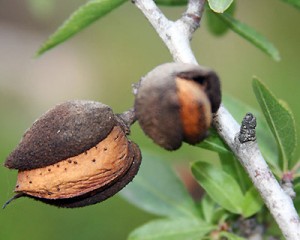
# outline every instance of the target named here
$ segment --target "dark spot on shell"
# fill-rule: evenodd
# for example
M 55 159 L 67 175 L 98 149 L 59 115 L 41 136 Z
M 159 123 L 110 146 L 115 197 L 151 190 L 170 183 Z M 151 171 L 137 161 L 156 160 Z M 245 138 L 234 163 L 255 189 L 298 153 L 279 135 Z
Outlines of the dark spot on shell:
M 56 165 L 59 169 L 60 165 L 59 164 Z
M 64 168 L 65 171 L 67 171 L 67 168 Z
M 96 162 L 96 159 L 92 159 L 92 162 Z
M 49 172 L 52 170 L 49 168 L 48 171 Z
M 74 161 L 74 164 L 77 164 L 77 161 Z
M 70 160 L 68 160 L 68 163 L 72 163 L 72 161 Z
M 19 185 L 16 185 L 16 188 L 19 188 Z
M 104 151 L 107 151 L 107 147 L 106 148 L 105 146 Z
M 32 181 L 29 181 L 29 184 L 32 184 Z
M 119 137 L 119 135 L 118 135 L 114 138 L 115 142 Z
M 60 188 L 58 186 L 57 191 L 60 191 Z

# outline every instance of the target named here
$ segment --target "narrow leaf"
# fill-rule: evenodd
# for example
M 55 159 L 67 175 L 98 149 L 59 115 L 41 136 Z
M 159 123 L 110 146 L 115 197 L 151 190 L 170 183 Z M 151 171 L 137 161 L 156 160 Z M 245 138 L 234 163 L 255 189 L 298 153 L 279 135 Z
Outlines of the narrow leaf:
M 258 192 L 254 186 L 253 186 L 246 192 L 242 209 L 243 209 L 243 216 L 246 218 L 251 216 L 258 212 L 259 212 L 263 205 L 264 204 Z
M 202 148 L 220 153 L 229 153 L 231 152 L 225 144 L 221 139 L 217 133 L 215 129 L 211 129 L 209 133 L 209 137 L 205 139 L 205 140 L 198 144 L 197 145 L 197 146 Z
M 276 61 L 280 61 L 280 56 L 278 51 L 270 41 L 268 40 L 263 36 L 250 27 L 243 23 L 233 18 L 233 17 L 226 13 L 222 14 L 217 14 L 232 30 L 244 38 L 257 47 L 270 56 Z
M 243 191 L 245 193 L 243 203 L 241 204 L 242 208 L 242 216 L 247 217 L 251 216 L 260 210 L 263 204 L 263 203 L 258 192 L 257 191 L 254 187 L 250 179 L 241 165 L 238 161 L 238 160 L 233 157 L 233 155 L 225 154 L 219 154 L 222 164 L 223 169 L 238 182 L 240 187 Z
M 286 104 L 282 104 L 262 82 L 255 78 L 253 80 L 253 89 L 257 99 L 261 107 L 270 128 L 277 142 L 278 147 L 280 151 L 281 159 L 282 160 L 281 167 L 283 171 L 287 171 L 289 167 L 291 167 L 296 163 L 292 162 L 293 154 L 296 148 L 296 130 L 294 118 L 290 110 L 286 106 Z
M 221 222 L 225 222 L 228 218 L 232 217 L 232 214 L 231 214 L 226 210 L 224 208 L 218 207 L 214 212 L 214 214 L 213 214 L 211 223 L 214 224 L 219 224 Z
M 210 197 L 221 206 L 231 212 L 241 214 L 242 210 L 243 195 L 239 185 L 230 175 L 225 172 L 220 168 L 213 166 L 210 164 L 202 162 L 196 162 L 192 164 L 192 172 L 194 176 L 198 182 L 205 190 Z
M 220 236 L 224 237 L 229 240 L 247 240 L 244 238 L 239 236 L 232 233 L 226 232 L 224 232 L 224 231 L 220 233 Z
M 202 212 L 203 218 L 206 222 L 211 223 L 214 212 L 215 212 L 216 204 L 206 193 L 202 198 L 200 204 L 201 214 Z
M 231 4 L 232 4 L 233 0 L 208 0 L 209 6 L 213 11 L 218 13 L 222 13 L 228 9 Z
M 38 51 L 36 55 L 41 55 L 46 51 L 50 49 L 63 42 L 89 25 L 105 15 L 126 1 L 127 0 L 89 0 L 86 4 L 82 6 L 71 15 L 65 22 L 62 26 L 58 28 L 56 32 L 51 36 L 49 38 L 41 47 Z
M 295 7 L 298 9 L 300 9 L 300 0 L 282 0 L 282 1 Z
M 168 6 L 179 6 L 186 5 L 188 1 L 189 0 L 155 0 L 155 3 L 159 5 Z
M 205 9 L 205 15 L 207 23 L 208 28 L 210 32 L 216 36 L 220 36 L 224 34 L 228 31 L 229 27 L 228 24 L 225 23 L 217 16 L 218 15 L 209 8 L 207 6 Z M 234 1 L 226 11 L 227 14 L 232 15 L 235 11 L 235 3 Z
M 169 164 L 158 158 L 157 156 L 148 154 L 144 151 L 142 165 L 139 172 L 132 182 L 121 192 L 121 195 L 130 202 L 135 205 L 151 213 L 164 216 L 175 217 L 182 217 L 187 216 L 191 218 L 198 218 L 198 211 L 195 204 L 182 183 L 172 170 Z
M 243 193 L 247 191 L 253 185 L 250 179 L 240 163 L 232 154 L 219 154 L 220 160 L 221 160 L 222 168 L 224 171 L 232 177 L 238 182 L 241 189 Z
M 128 239 L 131 240 L 180 240 L 184 239 L 193 240 L 198 240 L 217 227 L 207 223 L 190 219 L 180 218 L 175 218 L 177 219 L 172 219 L 158 220 L 150 222 L 135 230 L 131 233 Z

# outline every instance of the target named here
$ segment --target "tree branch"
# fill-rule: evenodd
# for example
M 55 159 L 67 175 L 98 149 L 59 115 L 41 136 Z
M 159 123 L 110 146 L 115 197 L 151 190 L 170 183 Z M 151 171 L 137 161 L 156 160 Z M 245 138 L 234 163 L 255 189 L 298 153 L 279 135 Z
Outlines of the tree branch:
M 174 59 L 174 61 L 179 62 L 192 63 L 197 64 L 197 60 L 195 58 L 190 46 L 190 42 L 193 32 L 198 28 L 205 1 L 206 0 L 194 0 L 190 1 L 188 5 L 187 10 L 180 19 L 175 22 L 168 20 L 152 0 L 138 0 L 134 2 L 141 11 L 152 25 L 160 37 L 166 45 L 171 53 Z
M 260 193 L 264 201 L 280 228 L 286 239 L 291 240 L 300 239 L 300 221 L 291 199 L 282 189 L 273 175 L 262 156 L 254 137 L 253 139 L 242 143 L 239 140 L 240 126 L 222 104 L 214 117 L 213 124 L 219 134 L 227 144 L 248 173 L 252 181 Z M 174 22 L 167 19 L 164 15 L 152 0 L 136 0 L 135 4 L 141 11 L 152 25 L 165 44 L 168 48 L 173 57 L 174 61 L 179 62 L 198 64 L 190 46 L 190 42 L 193 33 L 199 26 L 199 25 L 206 0 L 190 0 L 186 11 L 180 19 Z

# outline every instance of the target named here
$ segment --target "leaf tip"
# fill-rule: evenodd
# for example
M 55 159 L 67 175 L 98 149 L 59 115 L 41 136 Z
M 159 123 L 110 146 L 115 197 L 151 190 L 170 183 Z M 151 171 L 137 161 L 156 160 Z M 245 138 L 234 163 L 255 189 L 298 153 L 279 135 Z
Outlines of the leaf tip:
M 43 55 L 43 54 L 45 51 L 40 48 L 40 49 L 37 50 L 34 55 L 33 58 L 36 58 L 34 59 L 41 57 L 39 56 Z
M 230 7 L 233 2 L 233 0 L 228 0 L 222 3 L 217 2 L 219 1 L 213 0 L 208 0 L 209 8 L 214 12 L 219 13 L 223 13 Z

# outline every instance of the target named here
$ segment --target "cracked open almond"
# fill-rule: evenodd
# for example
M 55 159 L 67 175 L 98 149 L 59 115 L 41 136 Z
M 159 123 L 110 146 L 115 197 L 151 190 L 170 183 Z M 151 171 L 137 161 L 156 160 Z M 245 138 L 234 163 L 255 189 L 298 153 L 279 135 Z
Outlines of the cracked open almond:
M 70 101 L 57 106 L 45 114 L 38 120 L 33 125 L 25 134 L 19 145 L 7 159 L 6 166 L 19 170 L 15 191 L 18 196 L 28 196 L 56 206 L 65 207 L 79 207 L 93 204 L 104 200 L 121 190 L 136 174 L 139 168 L 141 157 L 138 146 L 127 139 L 124 128 L 120 121 L 112 112 L 108 106 L 90 101 Z M 44 158 L 40 159 L 39 152 L 43 149 Z M 76 151 L 68 148 L 75 144 Z
M 221 95 L 220 82 L 218 77 L 214 71 L 193 64 L 177 63 L 165 63 L 155 68 L 142 78 L 137 88 L 134 107 L 137 119 L 144 133 L 152 139 L 158 145 L 168 150 L 176 150 L 182 145 L 182 141 L 191 144 L 196 144 L 205 139 L 208 135 L 208 131 L 211 125 L 212 119 L 212 115 L 217 112 L 221 102 Z

